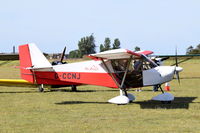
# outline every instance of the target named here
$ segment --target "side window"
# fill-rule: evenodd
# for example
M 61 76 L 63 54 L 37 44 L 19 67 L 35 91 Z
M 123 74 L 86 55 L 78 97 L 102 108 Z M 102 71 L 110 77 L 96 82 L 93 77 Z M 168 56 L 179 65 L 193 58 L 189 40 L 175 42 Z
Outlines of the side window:
M 131 62 L 134 62 L 132 63 L 134 71 L 141 71 L 150 69 L 156 67 L 152 62 L 151 60 L 145 57 L 141 57 L 143 58 L 135 59 Z
M 142 58 L 144 61 L 143 65 L 144 63 L 144 70 L 152 69 L 153 68 L 157 66 L 157 64 L 156 64 L 150 59 L 144 55 L 143 54 Z
M 126 68 L 128 61 L 127 59 L 121 59 L 117 60 L 111 60 L 111 65 L 112 63 L 113 68 L 115 71 L 116 72 L 123 72 L 127 69 Z
M 142 71 L 143 67 L 143 61 L 140 59 L 137 59 L 133 60 L 133 69 L 136 71 Z

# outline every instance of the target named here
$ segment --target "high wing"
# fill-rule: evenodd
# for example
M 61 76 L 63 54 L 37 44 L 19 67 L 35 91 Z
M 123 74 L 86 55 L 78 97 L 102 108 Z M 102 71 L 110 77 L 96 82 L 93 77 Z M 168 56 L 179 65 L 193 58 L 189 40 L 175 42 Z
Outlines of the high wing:
M 200 55 L 200 54 L 190 54 L 186 55 L 151 55 L 155 57 L 161 57 L 159 58 L 166 57 L 199 57 Z
M 173 58 L 172 59 L 179 57 L 178 65 L 179 64 L 180 64 L 194 58 L 199 58 L 200 56 L 200 54 L 191 54 L 187 55 L 152 55 L 149 57 L 154 57 L 157 61 L 161 62 L 165 60 Z M 176 64 L 172 64 L 172 66 L 174 65 Z
M 143 54 L 148 55 L 154 53 L 151 51 L 141 51 L 135 52 L 125 49 L 113 49 L 115 50 L 110 50 L 103 52 L 102 52 L 95 54 L 91 54 L 87 57 L 93 58 L 91 59 L 96 59 L 100 58 L 105 59 L 121 59 L 130 58 L 130 56 L 134 56 L 139 57 Z
M 37 84 L 32 84 L 32 83 L 22 79 L 0 79 L 0 86 L 12 86 L 17 87 L 15 86 L 22 87 L 35 87 L 36 85 Z

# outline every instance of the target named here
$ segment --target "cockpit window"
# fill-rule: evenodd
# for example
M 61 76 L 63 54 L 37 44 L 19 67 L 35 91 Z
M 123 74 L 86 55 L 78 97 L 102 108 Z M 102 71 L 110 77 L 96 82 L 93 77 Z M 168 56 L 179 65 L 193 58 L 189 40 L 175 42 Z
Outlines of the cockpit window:
M 140 57 L 142 58 L 133 58 L 131 61 L 130 66 L 128 66 L 128 70 L 129 72 L 132 71 L 141 71 L 151 69 L 157 66 L 156 64 L 147 57 L 145 56 Z M 125 72 L 127 65 L 129 59 L 117 59 L 115 60 L 111 60 L 111 63 L 113 67 L 114 71 L 118 73 Z
M 130 64 L 131 65 L 127 66 L 129 59 L 119 59 L 111 60 L 111 64 L 115 73 L 116 77 L 119 79 L 119 83 L 123 78 L 124 74 L 127 68 L 128 67 L 127 76 L 126 75 L 125 85 L 128 87 L 138 87 L 142 85 L 143 83 L 142 75 L 142 71 L 146 70 L 151 69 L 157 66 L 154 62 L 144 55 L 143 57 L 143 55 L 139 58 L 133 58 L 130 63 Z
M 145 70 L 147 70 L 158 66 L 158 65 L 146 56 L 144 55 L 142 55 L 142 59 L 144 60 L 144 64 L 146 68 Z
M 128 61 L 127 59 L 120 59 L 116 60 L 111 60 L 111 65 L 112 63 L 113 69 L 117 72 L 124 72 L 126 69 Z

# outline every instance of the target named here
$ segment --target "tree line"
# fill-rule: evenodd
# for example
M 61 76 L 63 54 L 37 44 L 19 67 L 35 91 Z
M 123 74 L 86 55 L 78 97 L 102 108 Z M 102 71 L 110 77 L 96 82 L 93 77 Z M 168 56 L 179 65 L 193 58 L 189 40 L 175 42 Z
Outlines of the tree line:
M 200 44 L 198 44 L 195 49 L 193 46 L 189 46 L 186 51 L 186 54 L 200 54 Z
M 71 58 L 81 58 L 85 55 L 93 54 L 96 53 L 96 47 L 97 47 L 95 43 L 95 39 L 92 33 L 90 36 L 88 36 L 81 38 L 79 42 L 78 43 L 78 49 L 70 51 L 68 57 Z M 100 44 L 99 51 L 101 52 L 113 49 L 119 49 L 121 44 L 119 39 L 118 38 L 114 39 L 114 41 L 112 44 L 110 38 L 108 37 L 106 37 L 104 41 L 104 43 Z M 200 54 L 200 44 L 196 46 L 196 48 L 192 47 L 194 46 L 189 46 L 186 50 L 186 54 Z M 140 47 L 136 46 L 134 49 L 134 51 L 140 51 Z
M 79 42 L 78 43 L 78 49 L 70 51 L 68 57 L 71 58 L 81 58 L 85 55 L 92 54 L 96 53 L 96 48 L 97 46 L 95 44 L 95 39 L 93 35 L 92 33 L 92 35 L 81 38 Z M 110 38 L 106 37 L 104 43 L 102 44 L 100 44 L 100 52 L 101 52 L 113 49 L 119 49 L 120 47 L 120 40 L 118 38 L 114 39 L 114 42 L 111 47 L 111 42 Z

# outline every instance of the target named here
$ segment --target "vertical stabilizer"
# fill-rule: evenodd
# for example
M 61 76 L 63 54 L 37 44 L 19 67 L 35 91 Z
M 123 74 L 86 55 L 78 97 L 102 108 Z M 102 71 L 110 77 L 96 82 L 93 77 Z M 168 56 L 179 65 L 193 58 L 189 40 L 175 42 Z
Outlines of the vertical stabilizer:
M 35 77 L 33 71 L 30 69 L 26 69 L 29 68 L 38 68 L 51 67 L 51 65 L 44 55 L 43 54 L 36 46 L 36 45 L 32 43 L 30 44 L 20 45 L 19 48 L 20 67 L 21 74 L 21 78 L 33 83 L 34 83 L 35 79 L 33 78 Z
M 31 58 L 32 63 L 32 67 L 35 68 L 36 68 L 51 67 L 52 66 L 43 54 L 37 47 L 34 43 L 30 43 L 32 44 L 28 44 Z

